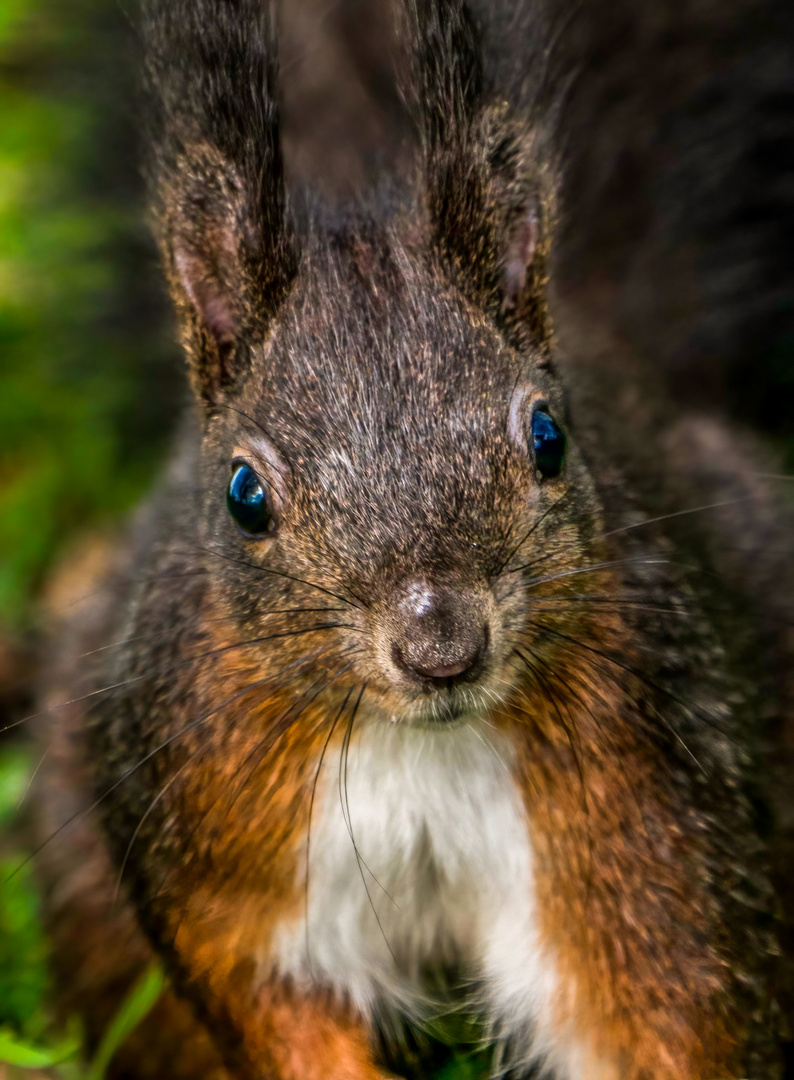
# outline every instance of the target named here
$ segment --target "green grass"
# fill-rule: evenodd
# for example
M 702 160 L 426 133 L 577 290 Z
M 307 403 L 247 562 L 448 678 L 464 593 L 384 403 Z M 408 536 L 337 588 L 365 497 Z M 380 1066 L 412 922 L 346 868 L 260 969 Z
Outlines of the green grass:
M 125 1001 L 109 1027 L 93 1059 L 85 1065 L 78 1023 L 73 1024 L 67 1034 L 56 1040 L 35 1041 L 19 1035 L 9 1028 L 0 1028 L 0 1063 L 10 1066 L 24 1076 L 25 1071 L 46 1069 L 62 1080 L 103 1080 L 114 1055 L 126 1038 L 154 1006 L 165 985 L 165 979 L 161 968 L 154 967 L 144 975 Z
M 39 919 L 38 898 L 27 868 L 18 869 L 22 858 L 21 854 L 4 846 L 0 858 L 0 1028 L 10 1028 L 19 1035 L 34 1040 L 39 1039 L 47 1029 L 44 1001 L 47 987 L 46 946 Z M 8 826 L 26 789 L 28 773 L 28 755 L 18 748 L 12 747 L 0 753 L 0 830 Z
M 40 923 L 39 900 L 29 868 L 24 862 L 25 853 L 14 849 L 6 842 L 0 862 L 0 1065 L 8 1065 L 12 1076 L 45 1069 L 62 1080 L 102 1080 L 115 1051 L 154 1004 L 164 985 L 163 973 L 156 968 L 148 972 L 133 989 L 109 1027 L 93 1059 L 85 1065 L 77 1019 L 65 1032 L 54 1032 L 47 1006 L 48 979 L 46 942 Z M 8 829 L 27 790 L 31 770 L 30 755 L 22 748 L 11 744 L 0 751 L 0 829 Z

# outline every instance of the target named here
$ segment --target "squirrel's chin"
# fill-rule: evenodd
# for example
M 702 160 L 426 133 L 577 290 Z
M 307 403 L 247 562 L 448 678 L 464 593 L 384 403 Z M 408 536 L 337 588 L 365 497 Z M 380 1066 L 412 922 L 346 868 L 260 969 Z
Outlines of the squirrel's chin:
M 489 712 L 486 707 L 472 708 L 471 704 L 452 700 L 440 700 L 428 699 L 408 705 L 404 708 L 385 712 L 384 716 L 390 723 L 420 728 L 449 729 L 458 728 L 472 722 L 481 720 Z

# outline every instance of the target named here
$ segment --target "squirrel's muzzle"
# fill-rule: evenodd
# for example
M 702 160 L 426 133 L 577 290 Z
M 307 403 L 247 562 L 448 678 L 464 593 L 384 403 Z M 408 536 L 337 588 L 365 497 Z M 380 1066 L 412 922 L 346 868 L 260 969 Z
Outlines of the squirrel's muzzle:
M 436 585 L 423 581 L 414 581 L 404 586 L 395 606 L 394 634 L 391 646 L 391 657 L 397 668 L 412 680 L 430 688 L 450 688 L 456 684 L 474 680 L 482 673 L 489 643 L 489 631 L 484 605 L 479 598 L 451 585 Z

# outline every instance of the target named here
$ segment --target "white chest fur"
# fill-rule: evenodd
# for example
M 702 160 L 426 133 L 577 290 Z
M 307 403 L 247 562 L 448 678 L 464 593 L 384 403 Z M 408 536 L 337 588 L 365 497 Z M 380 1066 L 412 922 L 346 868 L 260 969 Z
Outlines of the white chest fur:
M 509 740 L 481 719 L 450 730 L 426 730 L 384 721 L 363 723 L 349 750 L 346 769 L 339 752 L 328 751 L 317 785 L 308 858 L 308 896 L 301 919 L 278 928 L 271 955 L 280 971 L 306 982 L 317 979 L 347 995 L 364 1014 L 396 1012 L 420 1017 L 432 1009 L 421 974 L 446 963 L 455 964 L 476 989 L 477 1001 L 497 1037 L 511 1040 L 520 1057 L 546 1053 L 556 981 L 554 967 L 539 942 L 533 875 L 533 854 L 525 813 L 512 774 L 513 749 Z

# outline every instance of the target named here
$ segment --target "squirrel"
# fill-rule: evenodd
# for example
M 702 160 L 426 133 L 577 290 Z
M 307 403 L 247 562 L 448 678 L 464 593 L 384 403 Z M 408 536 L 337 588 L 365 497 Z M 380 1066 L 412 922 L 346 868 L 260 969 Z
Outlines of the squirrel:
M 582 394 L 552 323 L 554 246 L 571 228 L 570 198 L 587 185 L 565 166 L 564 114 L 585 116 L 573 55 L 579 18 L 598 23 L 597 5 L 581 4 L 562 19 L 541 2 L 469 6 L 462 0 L 399 0 L 399 21 L 421 150 L 405 171 L 339 210 L 288 188 L 280 142 L 275 17 L 262 0 L 143 0 L 142 27 L 153 106 L 151 179 L 159 243 L 195 395 L 167 473 L 121 543 L 106 555 L 101 594 L 68 631 L 72 658 L 50 682 L 50 751 L 37 779 L 41 870 L 63 1002 L 81 1012 L 95 1044 L 127 988 L 157 956 L 171 985 L 120 1051 L 110 1076 L 228 1080 L 374 1080 L 394 1074 L 406 1035 L 453 1008 L 474 1017 L 494 1054 L 493 1075 L 588 1080 L 784 1080 L 784 1046 L 775 875 L 764 806 L 763 688 L 734 663 L 742 609 L 695 534 L 653 528 L 616 434 L 587 438 Z M 638 448 L 637 473 L 677 460 L 659 438 Z M 600 423 L 610 428 L 610 402 L 602 397 Z

